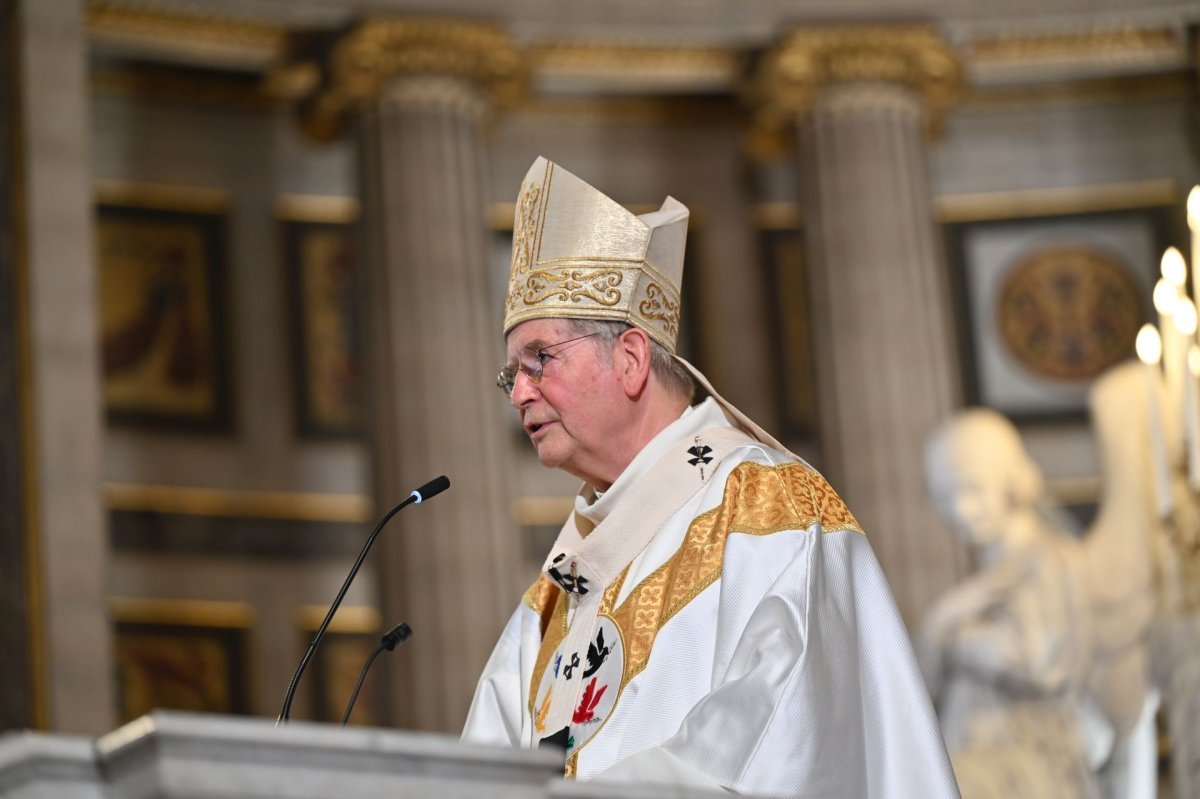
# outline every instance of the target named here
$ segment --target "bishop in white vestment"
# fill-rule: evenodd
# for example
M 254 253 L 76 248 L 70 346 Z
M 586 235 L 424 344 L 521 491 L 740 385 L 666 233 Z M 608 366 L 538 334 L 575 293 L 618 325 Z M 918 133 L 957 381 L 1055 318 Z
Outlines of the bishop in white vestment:
M 826 797 L 958 797 L 956 781 L 903 624 L 870 544 L 849 510 L 824 479 L 719 396 L 693 366 L 674 355 L 687 210 L 669 197 L 660 211 L 637 218 L 568 172 L 540 158 L 526 177 L 517 206 L 505 328 L 511 360 L 499 377 L 543 463 L 578 475 L 585 483 L 539 577 L 506 626 L 479 682 L 463 735 L 466 740 L 516 747 L 561 745 L 568 777 L 699 786 L 765 796 Z M 709 397 L 691 406 L 693 382 Z

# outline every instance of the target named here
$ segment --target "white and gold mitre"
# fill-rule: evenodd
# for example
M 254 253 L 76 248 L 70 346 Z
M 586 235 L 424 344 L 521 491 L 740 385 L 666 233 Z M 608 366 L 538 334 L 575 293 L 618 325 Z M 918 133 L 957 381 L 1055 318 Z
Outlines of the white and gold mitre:
M 521 322 L 536 318 L 610 319 L 629 322 L 643 329 L 651 338 L 674 354 L 679 329 L 683 260 L 689 209 L 669 196 L 658 211 L 638 217 L 566 170 L 540 156 L 526 174 L 516 206 L 512 257 L 504 318 L 504 335 Z

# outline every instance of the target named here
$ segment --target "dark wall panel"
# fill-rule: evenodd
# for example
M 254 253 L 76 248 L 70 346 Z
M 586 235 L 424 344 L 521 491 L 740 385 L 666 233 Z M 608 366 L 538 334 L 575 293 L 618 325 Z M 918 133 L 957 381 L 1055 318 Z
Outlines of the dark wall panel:
M 21 262 L 18 215 L 22 200 L 18 166 L 20 162 L 17 0 L 0 0 L 0 652 L 6 653 L 0 660 L 0 731 L 34 726 L 33 689 L 30 666 L 31 632 L 29 628 L 28 585 L 25 521 L 25 498 L 22 482 L 21 389 L 18 327 L 22 317 L 18 311 Z

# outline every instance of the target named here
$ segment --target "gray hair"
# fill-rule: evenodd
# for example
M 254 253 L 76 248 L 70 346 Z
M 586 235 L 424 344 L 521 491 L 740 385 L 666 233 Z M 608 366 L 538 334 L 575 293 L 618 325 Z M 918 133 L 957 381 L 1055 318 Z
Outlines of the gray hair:
M 659 343 L 648 337 L 651 345 L 651 370 L 669 391 L 685 398 L 689 404 L 693 403 L 698 386 L 691 374 Z M 567 319 L 568 329 L 577 336 L 593 335 L 607 344 L 610 350 L 621 334 L 634 326 L 627 322 L 610 320 Z

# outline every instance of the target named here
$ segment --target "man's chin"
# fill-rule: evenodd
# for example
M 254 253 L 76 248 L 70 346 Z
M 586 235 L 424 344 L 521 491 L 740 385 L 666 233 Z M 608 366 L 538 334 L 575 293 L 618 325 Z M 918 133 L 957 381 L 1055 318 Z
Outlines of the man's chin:
M 535 448 L 540 464 L 546 468 L 555 469 L 560 468 L 563 462 L 561 454 L 554 452 L 553 448 L 549 447 L 539 447 L 535 444 Z

